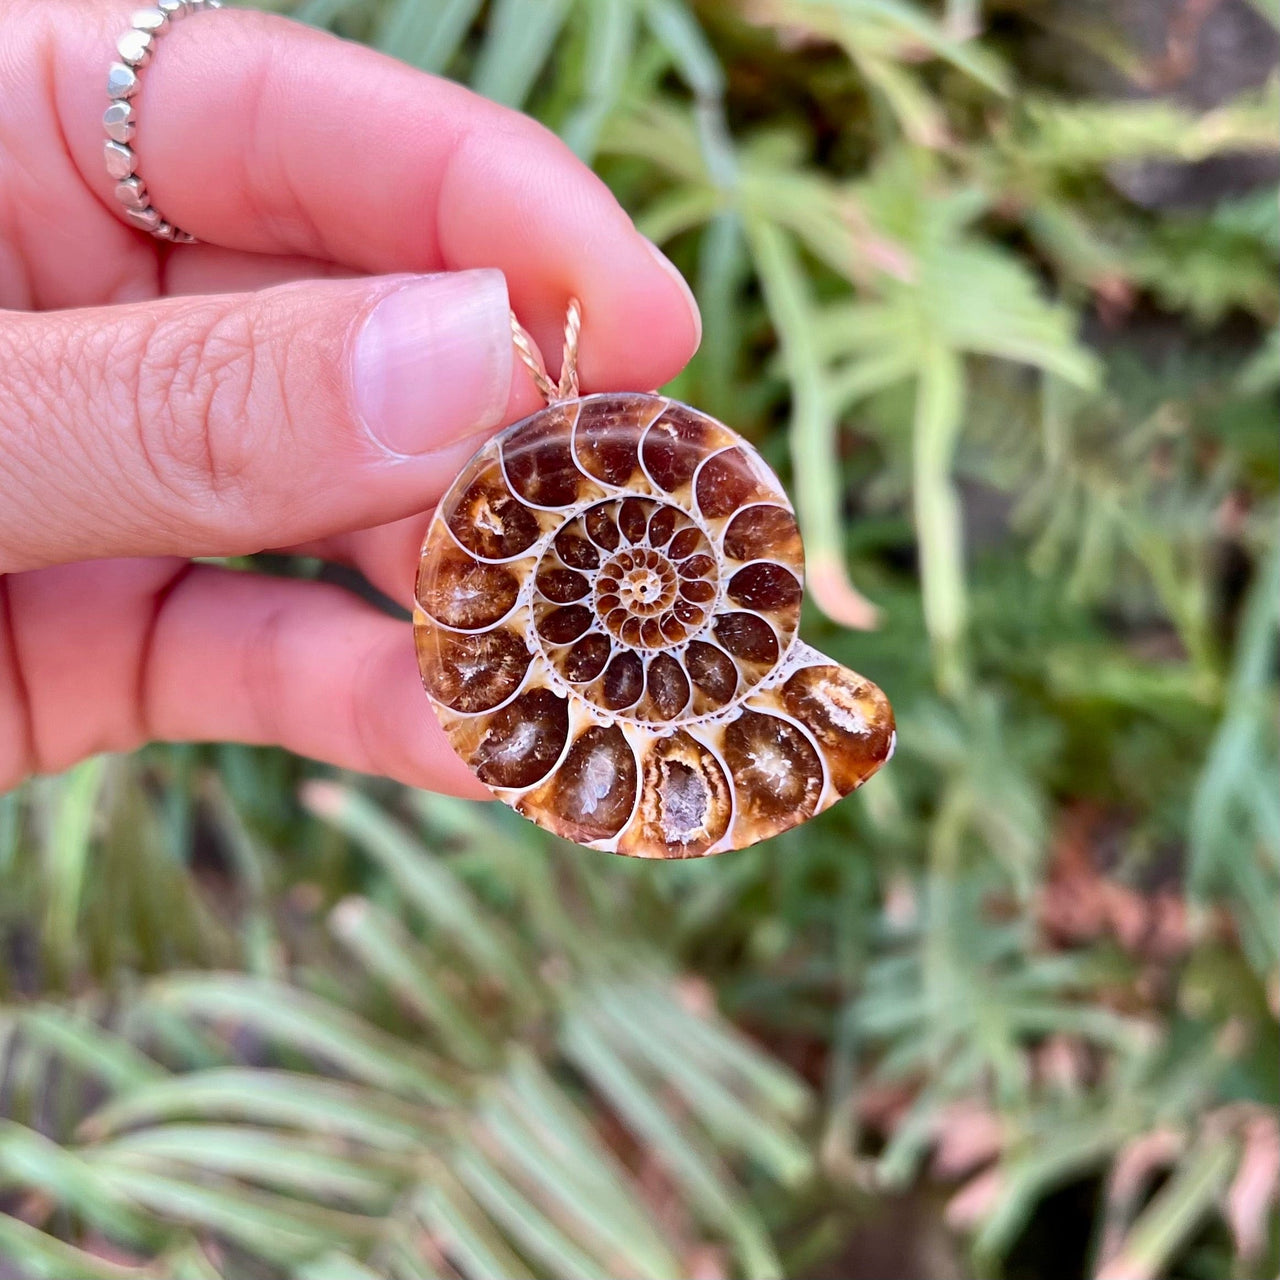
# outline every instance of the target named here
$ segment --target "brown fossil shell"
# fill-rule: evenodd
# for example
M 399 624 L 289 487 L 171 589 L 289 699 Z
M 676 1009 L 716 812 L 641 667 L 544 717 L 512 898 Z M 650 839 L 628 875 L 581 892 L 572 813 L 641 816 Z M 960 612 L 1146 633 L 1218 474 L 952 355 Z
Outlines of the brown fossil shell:
M 888 701 L 876 685 L 830 660 L 797 638 L 804 555 L 793 511 L 777 479 L 753 448 L 717 420 L 658 395 L 606 393 L 552 404 L 484 445 L 441 501 L 426 536 L 417 581 L 414 636 L 424 685 L 454 748 L 496 796 L 547 830 L 591 847 L 647 858 L 693 857 L 743 847 L 803 822 L 867 780 L 893 753 L 894 721 Z

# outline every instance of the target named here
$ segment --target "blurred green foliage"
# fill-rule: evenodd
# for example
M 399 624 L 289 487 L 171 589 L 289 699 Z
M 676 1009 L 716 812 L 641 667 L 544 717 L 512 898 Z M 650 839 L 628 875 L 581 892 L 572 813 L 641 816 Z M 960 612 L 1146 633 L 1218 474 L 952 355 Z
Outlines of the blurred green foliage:
M 0 1275 L 276 1278 L 805 1276 L 1253 1277 L 1277 1271 L 1280 805 L 1276 784 L 1278 224 L 1274 186 L 1215 184 L 1213 164 L 1276 154 L 1276 80 L 1232 87 L 1193 107 L 1197 29 L 1149 4 L 1167 48 L 1125 25 L 1123 7 L 876 0 L 300 0 L 292 11 L 535 113 L 592 163 L 695 284 L 706 324 L 702 351 L 672 390 L 746 432 L 779 468 L 797 500 L 810 559 L 806 635 L 883 685 L 899 709 L 900 755 L 860 796 L 767 845 L 698 864 L 643 866 L 574 851 L 515 819 L 244 748 L 155 747 L 135 758 L 98 760 L 0 801 Z M 1261 0 L 1226 8 L 1265 45 L 1280 14 Z M 1196 200 L 1151 199 L 1151 174 L 1190 178 Z

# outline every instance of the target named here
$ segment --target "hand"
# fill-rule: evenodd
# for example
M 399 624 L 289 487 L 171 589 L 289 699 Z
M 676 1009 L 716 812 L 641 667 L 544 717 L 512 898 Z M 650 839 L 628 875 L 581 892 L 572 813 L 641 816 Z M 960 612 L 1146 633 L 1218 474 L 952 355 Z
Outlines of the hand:
M 102 161 L 106 70 L 137 1 L 8 0 L 0 42 L 0 358 L 0 790 L 98 751 L 125 751 L 152 739 L 224 739 L 277 744 L 337 764 L 467 796 L 484 793 L 448 747 L 421 692 L 409 629 L 336 587 L 193 564 L 191 559 L 285 548 L 356 565 L 388 595 L 408 603 L 428 511 L 484 436 L 541 404 L 510 343 L 509 304 L 546 352 L 558 352 L 566 299 L 578 295 L 585 315 L 581 367 L 584 390 L 657 387 L 683 366 L 699 340 L 696 307 L 676 272 L 637 232 L 604 186 L 551 135 L 529 119 L 362 48 L 268 15 L 222 10 L 177 23 L 162 36 L 137 100 L 140 170 L 159 210 L 204 243 L 166 247 L 125 223 Z

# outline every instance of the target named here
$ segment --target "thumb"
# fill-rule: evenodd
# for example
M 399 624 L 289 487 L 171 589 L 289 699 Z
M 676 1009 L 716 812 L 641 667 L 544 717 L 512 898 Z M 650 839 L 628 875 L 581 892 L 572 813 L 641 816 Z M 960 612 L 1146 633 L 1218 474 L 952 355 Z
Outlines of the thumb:
M 431 276 L 300 282 L 251 294 L 179 299 L 55 313 L 0 313 L 0 573 L 79 559 L 142 554 L 235 555 L 391 521 L 430 507 L 479 442 L 476 437 L 537 406 L 532 386 L 515 379 L 506 283 L 499 271 L 478 270 Z

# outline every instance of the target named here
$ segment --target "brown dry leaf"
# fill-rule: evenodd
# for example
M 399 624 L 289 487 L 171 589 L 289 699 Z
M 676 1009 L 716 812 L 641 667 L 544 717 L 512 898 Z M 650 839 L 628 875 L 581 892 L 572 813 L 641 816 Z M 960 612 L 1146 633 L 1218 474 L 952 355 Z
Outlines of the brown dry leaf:
M 858 630 L 875 630 L 879 624 L 879 610 L 854 587 L 843 563 L 830 556 L 817 555 L 809 563 L 806 576 L 812 599 L 827 616 L 839 624 Z
M 693 1247 L 686 1256 L 683 1273 L 689 1276 L 691 1280 L 726 1280 L 729 1274 L 725 1250 L 718 1246 L 704 1244 Z
M 1055 837 L 1050 877 L 1040 899 L 1040 924 L 1051 938 L 1065 944 L 1078 944 L 1111 935 L 1130 953 L 1156 962 L 1167 962 L 1184 955 L 1194 941 L 1184 899 L 1173 889 L 1160 889 L 1148 895 L 1104 876 L 1097 865 L 1097 852 L 1106 816 L 1087 805 L 1079 805 L 1066 812 Z
M 1079 1038 L 1055 1033 L 1032 1051 L 1036 1077 L 1041 1083 L 1066 1093 L 1076 1093 L 1090 1075 L 1090 1055 L 1087 1047 Z
M 446 1271 L 449 1266 L 447 1255 L 440 1242 L 428 1231 L 424 1229 L 416 1232 L 413 1237 L 413 1243 L 417 1249 L 417 1256 L 427 1262 L 440 1271 Z
M 1135 72 L 1135 78 L 1145 88 L 1155 91 L 1172 89 L 1181 84 L 1196 70 L 1201 31 L 1207 19 L 1220 4 L 1222 0 L 1184 0 L 1181 4 L 1171 8 L 1166 37 L 1166 45 L 1163 54 Z
M 932 1172 L 938 1179 L 958 1179 L 999 1156 L 1004 1144 L 1003 1127 L 999 1118 L 975 1098 L 951 1105 L 943 1113 L 936 1124 L 936 1145 L 932 1163 Z
M 648 1146 L 638 1144 L 629 1131 L 624 1131 L 626 1144 L 630 1147 L 630 1161 L 640 1199 L 646 1213 L 655 1223 L 675 1254 L 687 1261 L 701 1248 L 700 1231 L 693 1220 L 687 1198 L 673 1180 L 666 1167 Z
M 675 985 L 676 996 L 680 1005 L 688 1012 L 702 1018 L 712 1017 L 717 1011 L 715 991 L 710 983 L 700 977 L 692 975 L 685 975 L 678 979 Z
M 1099 1280 L 1109 1265 L 1118 1265 L 1127 1232 L 1144 1190 L 1156 1171 L 1174 1162 L 1186 1146 L 1186 1134 L 1169 1128 L 1150 1131 L 1134 1140 L 1121 1150 L 1112 1165 L 1107 1186 L 1103 1234 L 1099 1252 L 1100 1265 Z
M 1002 1198 L 1004 1179 L 999 1168 L 990 1168 L 967 1182 L 945 1205 L 944 1216 L 947 1225 L 955 1231 L 965 1232 L 974 1230 L 988 1217 Z
M 1225 1196 L 1224 1213 L 1233 1235 L 1237 1253 L 1243 1261 L 1255 1261 L 1267 1245 L 1270 1206 L 1280 1192 L 1280 1124 L 1274 1114 L 1259 1114 L 1250 1119 L 1244 1129 L 1244 1147 L 1236 1174 Z
M 1166 1128 L 1152 1131 L 1131 1142 L 1121 1152 L 1112 1166 L 1110 1198 L 1135 1203 L 1148 1179 L 1156 1170 L 1173 1162 L 1185 1147 L 1185 1135 L 1178 1131 Z
M 1136 299 L 1136 290 L 1131 280 L 1117 271 L 1099 273 L 1090 283 L 1094 291 L 1095 305 L 1104 326 L 1110 329 L 1119 327 L 1133 309 Z
M 919 916 L 919 901 L 914 883 L 907 874 L 895 873 L 889 880 L 884 893 L 883 913 L 886 924 L 896 932 L 905 932 L 915 925 Z
M 1102 905 L 1106 921 L 1124 948 L 1132 952 L 1139 949 L 1148 932 L 1149 922 L 1148 904 L 1135 893 L 1106 882 L 1099 882 L 1099 899 Z
M 1141 1267 L 1127 1259 L 1121 1258 L 1097 1271 L 1093 1280 L 1155 1280 L 1154 1276 L 1145 1268 Z
M 904 246 L 876 231 L 859 203 L 851 198 L 841 200 L 841 209 L 855 246 L 855 264 L 864 264 L 903 283 L 914 283 L 918 274 L 916 260 Z
M 105 1262 L 125 1267 L 144 1267 L 148 1260 L 145 1256 L 134 1253 L 123 1248 L 104 1237 L 95 1233 L 90 1233 L 80 1241 L 80 1247 L 88 1254 Z
M 894 1131 L 918 1092 L 918 1082 L 896 1081 L 869 1085 L 857 1089 L 856 1108 L 859 1123 L 877 1133 L 885 1134 Z
M 31 1226 L 42 1226 L 56 1210 L 56 1202 L 47 1194 L 41 1191 L 26 1191 L 21 1196 L 16 1206 L 12 1211 L 13 1216 Z

